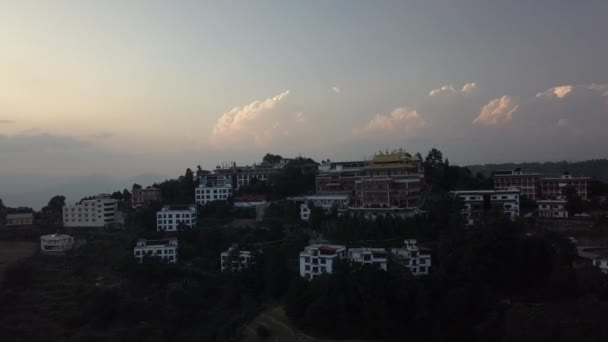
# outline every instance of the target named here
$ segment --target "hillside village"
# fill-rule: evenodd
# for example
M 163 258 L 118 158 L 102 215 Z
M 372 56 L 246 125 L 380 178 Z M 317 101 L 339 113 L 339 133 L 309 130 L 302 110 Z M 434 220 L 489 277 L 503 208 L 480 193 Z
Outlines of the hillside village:
M 210 170 L 188 168 L 183 176 L 157 184 L 134 184 L 132 188 L 70 201 L 58 194 L 39 213 L 27 208 L 6 208 L 0 203 L 0 240 L 36 242 L 35 255 L 11 265 L 5 272 L 0 303 L 0 327 L 20 341 L 41 340 L 41 332 L 22 328 L 30 322 L 65 340 L 172 340 L 246 340 L 245 326 L 266 310 L 281 308 L 293 328 L 319 338 L 400 340 L 406 335 L 421 339 L 442 340 L 452 335 L 468 340 L 526 341 L 554 335 L 553 328 L 528 332 L 524 326 L 552 320 L 557 301 L 566 308 L 588 300 L 596 312 L 608 313 L 608 185 L 597 179 L 563 170 L 561 174 L 544 174 L 519 168 L 495 171 L 488 177 L 451 164 L 436 148 L 425 155 L 398 149 L 379 151 L 367 160 L 317 162 L 306 157 L 286 158 L 268 153 L 260 163 L 244 166 L 233 163 Z M 263 340 L 273 337 L 273 327 L 258 325 L 253 338 Z M 27 310 L 37 299 L 43 304 L 40 313 Z M 86 315 L 76 315 L 78 302 L 85 303 Z M 598 319 L 589 312 L 578 317 L 586 320 Z M 568 337 L 569 325 L 557 328 Z M 600 328 L 596 336 L 606 336 L 605 328 Z

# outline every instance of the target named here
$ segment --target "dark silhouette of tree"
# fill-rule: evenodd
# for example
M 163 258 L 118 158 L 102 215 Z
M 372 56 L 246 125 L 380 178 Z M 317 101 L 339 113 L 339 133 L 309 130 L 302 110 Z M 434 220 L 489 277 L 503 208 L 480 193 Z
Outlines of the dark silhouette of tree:
M 58 195 L 51 198 L 46 206 L 41 209 L 41 214 L 43 223 L 47 225 L 54 226 L 58 226 L 62 225 L 63 219 L 63 208 L 65 205 L 65 196 Z

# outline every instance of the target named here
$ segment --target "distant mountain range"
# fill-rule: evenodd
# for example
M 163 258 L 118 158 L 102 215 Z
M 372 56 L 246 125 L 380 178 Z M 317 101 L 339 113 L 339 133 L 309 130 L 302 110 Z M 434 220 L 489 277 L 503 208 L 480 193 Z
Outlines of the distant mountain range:
M 127 189 L 131 190 L 132 185 L 135 183 L 145 186 L 151 185 L 156 182 L 162 182 L 169 177 L 159 174 L 147 173 L 125 179 L 121 179 L 103 175 L 93 175 L 77 177 L 63 178 L 47 177 L 42 175 L 22 174 L 1 175 L 0 180 L 0 197 L 7 206 L 13 207 L 26 206 L 38 210 L 47 204 L 50 198 L 56 195 L 61 195 L 65 196 L 68 203 L 75 202 L 84 197 L 104 193 L 110 193 L 119 190 Z
M 502 170 L 509 170 L 519 168 L 523 171 L 528 172 L 536 172 L 549 175 L 560 175 L 567 172 L 575 176 L 588 176 L 608 183 L 608 159 L 598 159 L 576 162 L 547 162 L 541 163 L 537 162 L 527 163 L 513 163 L 491 164 L 466 166 L 475 174 L 479 172 L 488 177 L 493 171 Z

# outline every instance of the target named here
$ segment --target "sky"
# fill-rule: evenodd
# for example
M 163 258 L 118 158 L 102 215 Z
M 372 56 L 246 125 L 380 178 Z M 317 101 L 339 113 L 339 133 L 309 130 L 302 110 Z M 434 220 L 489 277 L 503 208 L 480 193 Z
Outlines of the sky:
M 0 0 L 0 196 L 6 204 L 40 206 L 54 193 L 64 192 L 74 202 L 89 191 L 109 191 L 135 180 L 144 182 L 176 177 L 188 167 L 212 168 L 229 160 L 244 164 L 258 161 L 267 152 L 290 156 L 306 155 L 316 159 L 351 160 L 371 157 L 375 151 L 397 148 L 424 154 L 433 147 L 440 148 L 453 164 L 536 161 L 581 160 L 607 157 L 608 125 L 608 2 L 603 0 L 567 1 L 555 0 L 469 1 L 465 0 L 383 1 L 111 1 L 18 1 Z

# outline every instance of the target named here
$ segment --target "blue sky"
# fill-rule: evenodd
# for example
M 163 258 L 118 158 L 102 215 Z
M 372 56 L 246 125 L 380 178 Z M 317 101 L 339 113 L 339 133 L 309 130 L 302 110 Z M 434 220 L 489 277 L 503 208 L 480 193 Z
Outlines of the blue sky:
M 266 151 L 290 155 L 304 154 L 319 159 L 341 160 L 367 157 L 379 149 L 398 147 L 424 153 L 434 146 L 443 150 L 453 163 L 547 160 L 576 160 L 605 157 L 604 141 L 608 114 L 608 43 L 608 1 L 426 1 L 178 1 L 7 1 L 0 3 L 0 96 L 0 198 L 9 198 L 18 192 L 15 179 L 23 176 L 47 184 L 69 177 L 97 175 L 122 179 L 149 172 L 172 176 L 198 164 L 210 168 L 223 161 L 256 162 Z

